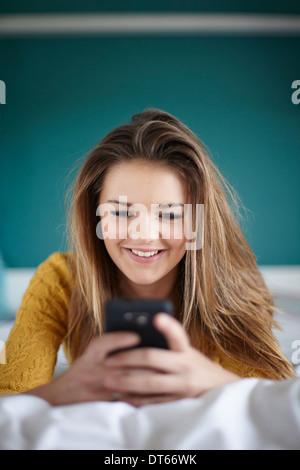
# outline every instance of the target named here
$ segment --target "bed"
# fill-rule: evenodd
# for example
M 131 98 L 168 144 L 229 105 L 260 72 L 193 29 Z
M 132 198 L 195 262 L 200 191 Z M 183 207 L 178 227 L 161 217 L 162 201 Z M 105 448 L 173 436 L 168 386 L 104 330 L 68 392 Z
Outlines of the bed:
M 178 450 L 222 449 L 300 449 L 300 319 L 299 268 L 273 268 L 263 267 L 262 272 L 273 293 L 278 297 L 277 304 L 285 314 L 276 316 L 284 330 L 276 333 L 286 357 L 291 361 L 299 378 L 275 383 L 267 380 L 251 379 L 242 380 L 216 389 L 205 394 L 201 398 L 179 400 L 171 403 L 147 406 L 136 408 L 121 402 L 110 403 L 104 402 L 86 403 L 52 408 L 45 400 L 27 395 L 0 397 L 0 449 L 85 449 L 124 451 L 133 450 L 166 450 L 174 452 Z M 10 271 L 6 280 L 7 295 L 10 300 L 10 316 L 0 323 L 0 339 L 4 344 L 14 320 L 14 313 L 20 302 L 33 271 L 29 270 Z M 60 349 L 54 375 L 62 373 L 68 366 L 62 350 Z
M 300 449 L 300 379 L 292 379 L 275 383 L 269 381 L 256 379 L 246 379 L 219 388 L 205 394 L 201 398 L 179 400 L 166 404 L 152 405 L 136 408 L 122 402 L 110 403 L 104 402 L 86 403 L 53 408 L 45 401 L 39 398 L 27 395 L 4 397 L 0 399 L 0 449 L 45 450 L 121 450 L 192 451 L 201 450 L 292 450 Z

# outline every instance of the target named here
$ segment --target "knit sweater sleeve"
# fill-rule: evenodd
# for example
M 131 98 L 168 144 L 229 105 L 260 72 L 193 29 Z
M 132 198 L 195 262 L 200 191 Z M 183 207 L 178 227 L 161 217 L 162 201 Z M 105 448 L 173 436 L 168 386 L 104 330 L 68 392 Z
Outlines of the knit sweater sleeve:
M 15 393 L 21 393 L 48 382 L 52 379 L 54 369 L 56 362 L 58 349 L 67 332 L 69 301 L 72 285 L 68 263 L 67 254 L 59 253 L 54 253 L 44 262 L 38 268 L 30 283 L 28 288 L 23 297 L 21 305 L 17 313 L 15 322 L 5 346 L 6 364 L 0 364 L 0 395 Z

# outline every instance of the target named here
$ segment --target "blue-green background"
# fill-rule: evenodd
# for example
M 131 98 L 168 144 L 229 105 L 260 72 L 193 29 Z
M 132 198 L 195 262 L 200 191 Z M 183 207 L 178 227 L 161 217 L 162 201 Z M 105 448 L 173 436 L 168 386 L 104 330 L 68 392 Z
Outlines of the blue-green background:
M 64 196 L 73 176 L 68 176 L 71 169 L 110 129 L 127 121 L 131 115 L 149 107 L 157 107 L 172 113 L 189 126 L 209 147 L 214 160 L 227 179 L 235 188 L 249 212 L 243 226 L 247 238 L 260 264 L 300 264 L 300 105 L 292 105 L 292 81 L 300 78 L 300 36 L 178 36 L 155 35 L 82 37 L 32 37 L 0 38 L 0 79 L 6 82 L 6 105 L 0 105 L 0 249 L 8 267 L 33 267 L 43 261 L 51 252 L 65 248 L 65 227 Z M 209 2 L 181 1 L 126 2 L 65 1 L 25 2 L 17 1 L 1 6 L 0 13 L 34 12 L 153 11 L 269 12 L 300 14 L 300 2 L 276 2 L 256 1 L 243 5 L 235 1 L 217 1 Z

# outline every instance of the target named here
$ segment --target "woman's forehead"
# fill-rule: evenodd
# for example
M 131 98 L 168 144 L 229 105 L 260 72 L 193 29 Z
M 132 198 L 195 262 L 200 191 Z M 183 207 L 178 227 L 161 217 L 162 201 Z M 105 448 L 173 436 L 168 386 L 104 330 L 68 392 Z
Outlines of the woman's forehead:
M 164 204 L 183 204 L 187 202 L 187 185 L 184 179 L 175 169 L 170 166 L 164 165 L 156 165 L 152 163 L 141 161 L 136 162 L 122 163 L 113 166 L 109 171 L 105 177 L 100 197 L 101 200 L 108 199 L 113 200 L 117 199 L 121 196 L 126 196 L 129 203 L 142 202 L 142 199 L 150 199 L 153 203 Z

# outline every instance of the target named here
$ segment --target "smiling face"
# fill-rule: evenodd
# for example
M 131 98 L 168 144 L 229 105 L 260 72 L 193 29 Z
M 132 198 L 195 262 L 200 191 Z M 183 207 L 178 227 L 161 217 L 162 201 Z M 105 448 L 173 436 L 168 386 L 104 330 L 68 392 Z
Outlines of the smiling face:
M 102 214 L 102 229 L 104 236 L 104 243 L 110 257 L 118 268 L 120 275 L 120 285 L 124 295 L 135 295 L 139 296 L 164 297 L 170 293 L 173 287 L 177 276 L 178 264 L 186 252 L 185 244 L 186 240 L 183 233 L 183 205 L 188 202 L 188 195 L 187 186 L 183 178 L 171 167 L 164 165 L 155 165 L 149 162 L 136 160 L 132 162 L 114 165 L 106 175 L 98 204 L 109 209 Z M 116 227 L 115 236 L 110 236 L 106 231 L 109 224 Z

